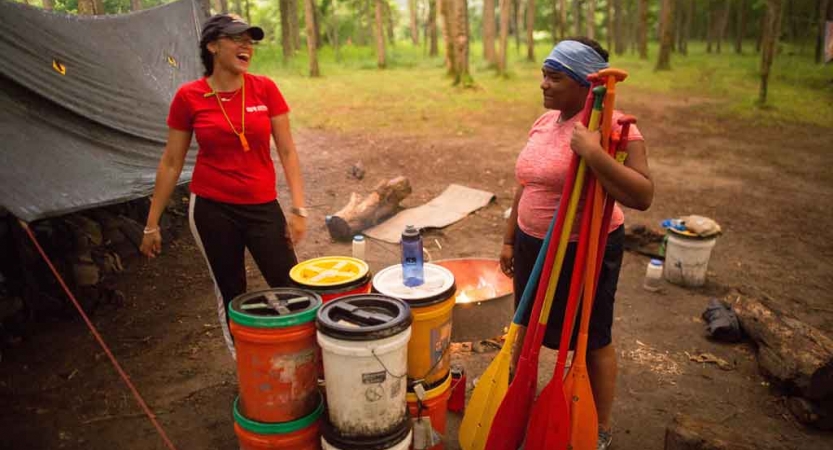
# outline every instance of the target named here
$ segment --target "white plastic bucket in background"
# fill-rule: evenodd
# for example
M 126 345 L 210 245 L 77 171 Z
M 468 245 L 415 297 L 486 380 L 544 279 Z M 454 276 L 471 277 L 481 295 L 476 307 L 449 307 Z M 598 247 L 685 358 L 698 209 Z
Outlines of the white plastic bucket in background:
M 669 232 L 667 236 L 663 273 L 665 280 L 678 285 L 695 287 L 702 286 L 705 282 L 709 260 L 712 250 L 716 243 L 716 237 L 706 239 L 685 237 Z
M 411 333 L 412 314 L 408 305 L 403 301 L 376 294 L 359 294 L 338 299 L 326 304 L 319 310 L 317 340 L 322 350 L 329 417 L 329 421 L 340 436 L 357 439 L 388 435 L 407 419 L 407 348 Z
M 390 446 L 375 446 L 364 443 L 356 445 L 330 444 L 324 436 L 321 437 L 322 450 L 408 450 L 412 444 L 413 438 L 413 432 L 409 430 L 406 436 L 398 442 L 390 444 Z

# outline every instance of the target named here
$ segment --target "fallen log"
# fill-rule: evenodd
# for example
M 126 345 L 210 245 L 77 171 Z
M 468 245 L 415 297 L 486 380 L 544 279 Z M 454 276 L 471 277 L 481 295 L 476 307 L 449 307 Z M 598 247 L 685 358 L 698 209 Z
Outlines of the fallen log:
M 749 434 L 731 430 L 723 425 L 702 421 L 685 415 L 675 417 L 673 424 L 666 428 L 665 443 L 664 450 L 786 450 L 784 446 L 775 442 L 775 436 L 766 436 L 757 431 L 754 434 L 754 442 L 748 436 Z
M 833 339 L 817 329 L 795 318 L 774 310 L 760 301 L 752 298 L 739 297 L 733 306 L 743 329 L 758 345 L 758 364 L 763 373 L 786 389 L 810 400 L 820 400 L 833 396 Z
M 349 202 L 340 210 L 332 215 L 326 225 L 332 238 L 336 240 L 348 240 L 363 230 L 377 224 L 386 218 L 394 214 L 399 208 L 399 203 L 412 192 L 409 180 L 403 176 L 399 176 L 390 180 L 379 182 L 371 193 L 363 199 L 355 192 L 351 193 Z

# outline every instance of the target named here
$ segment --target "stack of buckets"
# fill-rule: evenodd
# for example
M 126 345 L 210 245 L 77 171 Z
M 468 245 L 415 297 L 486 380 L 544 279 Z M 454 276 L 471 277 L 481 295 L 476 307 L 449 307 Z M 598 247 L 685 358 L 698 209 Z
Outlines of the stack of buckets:
M 442 436 L 445 432 L 447 404 L 451 392 L 450 353 L 451 320 L 455 292 L 454 277 L 446 268 L 425 263 L 425 283 L 413 288 L 403 286 L 401 265 L 388 267 L 372 277 L 364 261 L 345 257 L 326 257 L 306 261 L 293 268 L 290 275 L 299 288 L 278 288 L 244 294 L 233 301 L 229 308 L 230 328 L 235 341 L 240 396 L 234 403 L 235 430 L 242 450 L 288 449 L 382 450 L 443 449 Z M 325 396 L 317 389 L 326 375 Z
M 430 449 L 439 450 L 443 449 L 442 437 L 445 433 L 448 400 L 451 394 L 450 350 L 452 323 L 452 313 L 455 303 L 455 278 L 447 268 L 433 264 L 424 264 L 424 283 L 413 288 L 403 285 L 402 265 L 394 265 L 380 271 L 373 279 L 373 291 L 405 301 L 410 307 L 414 317 L 412 334 L 408 347 L 408 366 L 407 371 L 408 383 L 407 404 L 413 423 L 414 442 L 413 449 L 418 450 Z
M 239 396 L 234 404 L 233 413 L 235 421 L 234 428 L 242 450 L 290 449 L 309 450 L 319 449 L 320 420 L 325 407 L 317 386 L 319 369 L 315 322 L 317 313 L 322 303 L 321 297 L 313 292 L 290 288 L 278 288 L 244 294 L 232 301 L 229 309 L 230 327 L 235 343 L 239 389 Z

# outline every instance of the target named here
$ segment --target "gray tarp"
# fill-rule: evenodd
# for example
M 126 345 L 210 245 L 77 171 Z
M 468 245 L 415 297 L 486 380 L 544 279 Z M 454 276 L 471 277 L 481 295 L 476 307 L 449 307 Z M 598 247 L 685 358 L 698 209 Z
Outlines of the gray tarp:
M 22 220 L 29 221 L 136 198 L 150 193 L 167 132 L 165 123 L 169 102 L 180 85 L 200 76 L 202 67 L 199 58 L 199 28 L 204 16 L 195 0 L 183 0 L 140 12 L 115 16 L 76 16 L 51 13 L 5 0 L 0 0 L 0 204 Z M 191 151 L 181 181 L 190 180 L 195 152 Z

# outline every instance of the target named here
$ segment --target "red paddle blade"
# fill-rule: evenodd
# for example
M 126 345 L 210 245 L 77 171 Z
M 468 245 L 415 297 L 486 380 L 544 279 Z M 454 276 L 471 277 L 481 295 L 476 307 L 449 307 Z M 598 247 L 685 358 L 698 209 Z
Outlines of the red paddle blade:
M 494 417 L 487 441 L 484 450 L 518 450 L 523 440 L 535 391 L 535 381 L 537 377 L 537 363 L 533 366 L 528 359 L 522 357 L 518 364 L 515 376 L 503 400 Z
M 560 386 L 554 386 L 556 383 L 549 383 L 542 392 L 533 406 L 524 446 L 524 450 L 566 450 L 570 439 L 570 414 L 569 405 Z

